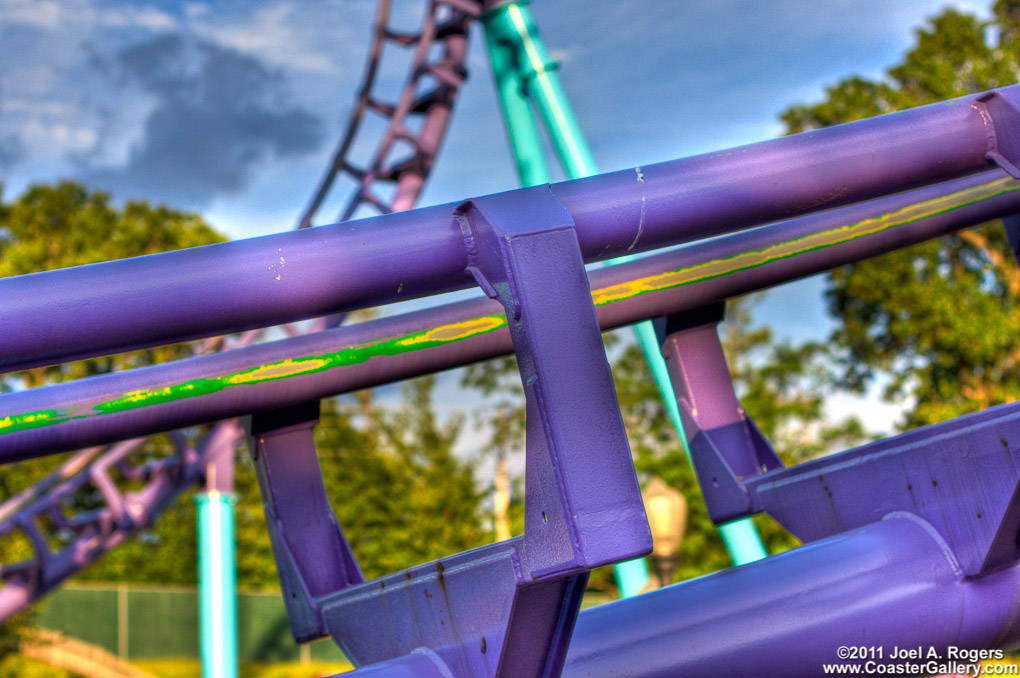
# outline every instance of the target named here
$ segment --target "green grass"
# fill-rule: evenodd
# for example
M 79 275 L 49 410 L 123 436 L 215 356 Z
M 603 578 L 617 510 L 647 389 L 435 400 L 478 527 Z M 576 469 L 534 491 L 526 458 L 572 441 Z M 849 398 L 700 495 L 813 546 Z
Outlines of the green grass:
M 239 672 L 240 678 L 318 678 L 352 670 L 352 665 L 345 663 L 312 662 L 305 665 L 297 663 L 242 663 Z M 132 662 L 135 666 L 160 678 L 201 678 L 201 666 L 199 661 L 194 659 L 157 659 Z
M 19 654 L 8 654 L 0 663 L 0 678 L 75 678 L 75 674 L 23 656 Z

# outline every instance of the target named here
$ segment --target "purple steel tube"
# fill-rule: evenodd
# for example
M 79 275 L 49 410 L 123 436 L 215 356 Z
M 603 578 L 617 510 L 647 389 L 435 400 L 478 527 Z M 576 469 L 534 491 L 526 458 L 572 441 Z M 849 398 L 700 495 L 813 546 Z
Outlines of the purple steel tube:
M 1015 622 L 1015 602 L 1020 594 L 1020 565 L 974 580 L 963 577 L 947 547 L 928 524 L 910 514 L 892 514 L 882 521 L 769 558 L 639 596 L 582 611 L 578 617 L 562 676 L 566 678 L 714 678 L 722 674 L 753 678 L 813 678 L 822 674 L 824 664 L 856 663 L 837 658 L 840 646 L 882 646 L 887 657 L 894 648 L 934 647 L 945 659 L 949 645 L 965 649 L 1011 647 L 1020 642 L 1020 627 Z M 403 677 L 422 660 L 412 655 L 352 672 L 353 676 Z
M 887 655 L 894 648 L 935 647 L 945 658 L 948 645 L 966 649 L 1015 646 L 1020 640 L 1020 627 L 1015 622 L 1015 602 L 1020 594 L 1020 565 L 974 580 L 963 578 L 947 548 L 928 524 L 910 514 L 893 514 L 885 520 L 757 562 L 580 613 L 563 674 L 564 678 L 653 678 L 734 676 L 799 678 L 823 675 L 823 665 L 844 663 L 836 656 L 840 646 L 883 645 Z
M 513 347 L 505 327 L 414 350 L 379 354 L 325 370 L 256 382 L 246 381 L 214 392 L 117 412 L 97 414 L 94 406 L 143 390 L 155 391 L 177 384 L 238 374 L 264 366 L 365 346 L 503 312 L 497 301 L 476 299 L 300 337 L 0 396 L 0 464 L 290 405 L 427 373 L 510 353 Z M 695 277 L 683 284 L 658 290 L 644 290 L 595 307 L 603 330 L 699 306 L 804 276 L 921 241 L 994 218 L 1020 212 L 1020 189 L 999 169 L 982 174 L 723 237 L 589 274 L 594 294 L 638 280 L 655 278 L 669 271 L 692 270 Z M 813 247 L 818 233 L 842 231 L 847 225 L 868 224 L 885 216 L 901 214 L 906 223 L 823 247 Z M 798 254 L 782 251 L 756 265 L 737 265 L 728 273 L 709 270 L 700 279 L 694 274 L 707 264 L 726 262 L 733 266 L 737 255 L 768 253 L 777 243 L 806 242 L 811 246 Z M 4 418 L 40 411 L 67 411 L 66 420 L 50 425 L 3 433 Z M 942 209 L 945 195 L 967 195 L 978 188 L 990 197 L 965 201 L 951 209 Z M 913 213 L 917 205 L 928 205 L 926 212 Z M 995 193 L 997 185 L 1012 189 Z
M 464 271 L 467 255 L 461 234 L 451 218 L 452 204 L 364 220 L 163 254 L 0 280 L 0 323 L 17 330 L 0 335 L 0 370 L 6 371 L 276 324 L 470 286 Z M 1014 173 L 1011 117 L 1020 98 L 1020 88 L 1014 87 L 716 153 L 557 184 L 551 190 L 572 217 L 586 262 L 696 239 L 848 203 L 986 169 L 992 160 Z M 537 187 L 516 191 L 524 209 L 534 191 L 548 189 Z
M 376 664 L 352 672 L 348 672 L 343 675 L 355 675 L 359 678 L 450 678 L 451 673 L 440 658 L 422 653 L 412 653 L 412 654 Z

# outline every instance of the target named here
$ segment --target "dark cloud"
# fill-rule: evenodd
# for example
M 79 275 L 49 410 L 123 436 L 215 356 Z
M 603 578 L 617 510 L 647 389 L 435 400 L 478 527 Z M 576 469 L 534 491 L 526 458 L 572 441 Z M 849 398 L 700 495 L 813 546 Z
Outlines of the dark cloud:
M 0 139 L 0 170 L 7 170 L 24 157 L 24 147 L 20 138 L 12 135 Z
M 24 157 L 24 146 L 21 137 L 15 133 L 6 133 L 4 127 L 0 127 L 0 172 L 5 172 L 10 169 L 19 161 Z M 4 86 L 3 79 L 0 77 L 0 110 L 3 110 L 3 102 Z M 0 181 L 4 180 L 4 175 L 0 174 Z
M 125 166 L 113 168 L 95 166 L 84 160 L 82 169 L 89 182 L 122 195 L 170 201 L 178 205 L 203 206 L 215 196 L 239 191 L 246 185 L 255 166 L 268 160 L 299 156 L 318 148 L 323 138 L 323 120 L 288 102 L 284 77 L 252 57 L 215 44 L 187 41 L 176 35 L 164 35 L 123 49 L 115 55 L 113 69 L 122 86 L 139 88 L 155 97 L 156 105 L 145 121 L 142 139 L 131 149 Z

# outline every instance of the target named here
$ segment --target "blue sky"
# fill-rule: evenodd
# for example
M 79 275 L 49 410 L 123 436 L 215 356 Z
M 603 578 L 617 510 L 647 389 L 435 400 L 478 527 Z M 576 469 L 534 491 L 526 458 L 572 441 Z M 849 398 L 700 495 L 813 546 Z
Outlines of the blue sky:
M 234 238 L 290 229 L 323 170 L 349 112 L 362 70 L 375 3 L 369 0 L 217 2 L 130 2 L 107 0 L 0 0 L 0 180 L 9 199 L 31 183 L 70 178 L 113 192 L 115 199 L 144 198 L 202 212 L 210 223 Z M 851 74 L 877 77 L 912 45 L 914 29 L 946 5 L 987 17 L 989 2 L 976 0 L 803 0 L 634 3 L 605 0 L 544 0 L 530 5 L 602 170 L 607 171 L 656 162 L 773 137 L 781 133 L 777 114 L 791 104 L 818 100 L 825 86 Z M 422 204 L 433 204 L 513 188 L 516 180 L 495 101 L 481 36 L 474 34 L 467 81 Z M 820 281 L 810 280 L 771 294 L 758 312 L 787 337 L 821 336 L 829 326 L 822 313 Z M 425 4 L 420 0 L 394 0 L 396 25 L 414 26 Z M 393 89 L 404 77 L 399 58 L 386 58 L 380 83 Z
M 0 0 L 0 176 L 8 196 L 19 193 L 28 182 L 72 177 L 114 192 L 116 198 L 145 197 L 204 212 L 213 224 L 236 238 L 289 229 L 322 171 L 347 116 L 362 68 L 375 3 L 368 0 L 321 2 L 121 2 L 99 0 Z M 561 75 L 601 167 L 606 171 L 655 162 L 772 137 L 782 132 L 776 115 L 788 105 L 820 98 L 823 86 L 853 73 L 876 77 L 911 45 L 913 29 L 946 4 L 985 14 L 987 2 L 919 0 L 809 0 L 627 3 L 604 0 L 535 1 L 531 6 L 546 42 L 561 64 Z M 489 78 L 482 42 L 476 34 L 469 63 L 471 76 L 459 102 L 446 146 L 423 198 L 427 204 L 512 188 L 515 180 Z M 412 26 L 424 3 L 400 0 L 394 3 L 397 24 Z M 403 74 L 397 59 L 385 62 L 383 84 L 396 85 Z

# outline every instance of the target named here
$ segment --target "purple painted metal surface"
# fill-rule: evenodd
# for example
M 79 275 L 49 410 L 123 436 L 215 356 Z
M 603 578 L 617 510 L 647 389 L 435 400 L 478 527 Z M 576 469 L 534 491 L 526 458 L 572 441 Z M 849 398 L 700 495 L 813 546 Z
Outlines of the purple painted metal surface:
M 679 309 L 691 309 L 747 289 L 796 277 L 1017 210 L 1017 183 L 998 171 L 976 174 L 993 162 L 1017 177 L 1017 87 L 985 95 L 710 156 L 549 187 L 539 187 L 370 222 L 1 281 L 2 317 L 15 316 L 26 333 L 0 347 L 8 367 L 287 320 L 477 283 L 505 309 L 509 330 L 489 303 L 474 302 L 257 348 L 0 397 L 0 419 L 26 428 L 0 435 L 1 460 L 244 412 L 254 412 L 250 432 L 293 630 L 300 639 L 330 633 L 367 675 L 556 676 L 564 663 L 589 568 L 648 551 L 651 543 L 598 329 Z M 1009 405 L 784 470 L 733 395 L 711 315 L 666 320 L 666 349 L 710 509 L 717 520 L 765 510 L 810 543 L 792 553 L 584 615 L 566 675 L 716 675 L 721 665 L 736 675 L 817 676 L 841 645 L 874 641 L 900 645 L 982 647 L 1020 643 L 1017 614 L 1020 513 L 1020 404 Z M 325 498 L 312 440 L 315 411 L 277 409 L 319 396 L 505 352 L 512 336 L 529 406 L 525 535 L 365 583 Z M 108 476 L 113 458 L 95 466 L 90 479 L 107 503 L 99 523 L 124 528 L 106 532 L 85 520 L 93 553 L 80 541 L 54 555 L 28 517 L 45 513 L 69 530 L 76 528 L 48 498 L 11 518 L 37 547 L 37 563 L 6 571 L 1 605 L 22 603 L 28 584 L 55 582 L 145 517 L 180 482 L 152 483 L 136 496 L 122 494 Z M 594 274 L 595 309 L 582 262 L 766 222 L 969 173 L 973 176 L 737 234 Z M 439 317 L 447 330 L 431 349 L 376 350 L 396 338 L 379 331 L 432 332 Z M 365 357 L 325 369 L 288 372 L 294 361 L 326 361 L 308 349 L 335 351 L 362 349 Z M 72 335 L 53 335 L 52 322 L 82 302 L 97 310 Z M 467 309 L 492 316 L 490 328 L 467 340 L 455 335 Z M 195 473 L 204 453 L 183 450 L 191 465 L 164 465 L 175 473 Z M 167 275 L 154 292 L 122 275 Z M 27 301 L 49 303 L 60 290 L 69 297 L 29 317 Z M 137 332 L 107 313 L 115 305 Z M 200 386 L 206 394 L 192 398 L 174 395 Z
M 822 665 L 843 663 L 836 654 L 840 646 L 933 647 L 945 658 L 947 648 L 1009 648 L 1020 644 L 1017 601 L 1020 597 L 1020 566 L 1016 562 L 1016 505 L 1014 495 L 1020 476 L 1020 403 L 923 428 L 878 443 L 759 477 L 756 492 L 770 495 L 770 507 L 790 501 L 785 516 L 796 516 L 801 524 L 828 523 L 826 536 L 788 553 L 580 613 L 563 674 L 571 678 L 657 678 L 717 676 L 722 667 L 730 675 L 804 677 L 823 675 Z M 944 482 L 923 493 L 915 492 L 916 503 L 897 502 L 896 497 L 911 494 L 891 486 L 920 468 L 922 472 L 937 468 Z M 968 563 L 979 549 L 988 552 L 985 570 L 968 575 Z M 828 502 L 813 491 L 833 479 L 837 500 Z M 826 521 L 834 516 L 847 518 L 841 527 Z M 993 529 L 980 530 L 975 521 L 985 519 Z M 1004 537 L 1012 551 L 999 549 Z M 975 510 L 989 511 L 977 519 Z M 962 533 L 972 529 L 972 541 Z
M 873 443 L 835 457 L 815 460 L 745 480 L 755 510 L 768 513 L 804 541 L 811 541 L 872 522 L 891 512 L 909 512 L 927 520 L 953 551 L 965 576 L 976 576 L 1014 562 L 1020 557 L 1020 503 L 1016 499 L 1020 490 L 1020 467 L 1015 452 L 1020 446 L 1020 403 L 1011 403 Z
M 461 204 L 454 216 L 467 242 L 469 269 L 482 288 L 506 308 L 528 407 L 525 535 L 365 583 L 326 499 L 315 453 L 313 431 L 318 404 L 252 416 L 251 440 L 292 630 L 300 641 L 329 633 L 358 666 L 410 657 L 372 672 L 410 673 L 421 648 L 453 678 L 559 676 L 590 568 L 650 552 L 651 539 L 570 213 L 547 190 L 535 193 L 529 210 L 519 211 L 519 201 L 500 195 Z
M 663 354 L 677 398 L 677 402 L 688 438 L 691 457 L 711 518 L 718 524 L 749 514 L 752 506 L 745 480 L 784 466 L 738 401 L 717 331 L 717 324 L 723 319 L 725 303 L 718 303 L 656 320 Z
M 441 206 L 357 222 L 120 261 L 0 280 L 0 321 L 21 331 L 0 336 L 0 369 L 10 370 L 269 325 L 465 287 L 466 250 L 449 217 L 451 206 Z M 585 261 L 599 260 L 739 229 L 986 169 L 993 158 L 1014 172 L 1012 133 L 995 118 L 1012 119 L 1020 89 L 1014 87 L 717 153 L 558 184 L 552 191 L 572 216 Z M 526 201 L 531 188 L 510 193 Z
M 219 421 L 196 446 L 189 445 L 179 430 L 168 434 L 173 446 L 172 453 L 157 459 L 146 458 L 140 463 L 132 458 L 133 454 L 143 455 L 144 440 L 136 439 L 104 449 L 95 447 L 81 451 L 40 482 L 19 493 L 0 506 L 0 540 L 13 533 L 34 530 L 32 558 L 20 563 L 0 563 L 0 577 L 5 583 L 0 589 L 0 621 L 5 620 L 150 524 L 183 493 L 197 483 L 205 482 L 208 488 L 224 492 L 233 491 L 233 453 L 242 433 L 238 420 Z M 71 515 L 66 499 L 80 492 L 88 492 L 103 499 L 103 506 Z M 114 468 L 123 483 L 142 481 L 149 485 L 142 489 L 121 489 L 110 472 Z M 222 346 L 224 337 L 217 337 L 202 343 L 195 352 L 201 354 Z M 258 332 L 249 332 L 228 343 L 236 347 L 248 346 Z M 50 544 L 60 545 L 54 552 Z
M 360 678 L 452 678 L 452 674 L 442 661 L 432 653 L 419 651 L 414 653 L 359 669 L 355 672 L 345 672 L 344 676 L 356 675 Z
M 347 540 L 331 508 L 323 483 L 313 436 L 314 426 L 318 423 L 319 401 L 251 417 L 248 426 L 248 443 L 254 460 L 263 497 L 267 523 L 292 632 L 296 640 L 302 642 L 320 637 L 324 634 L 324 627 L 314 599 L 331 592 L 365 581 Z
M 721 674 L 751 678 L 814 678 L 823 674 L 823 664 L 845 664 L 837 656 L 838 647 L 859 645 L 910 648 L 933 646 L 943 653 L 949 645 L 967 649 L 1017 646 L 1020 641 L 1016 602 L 1020 595 L 1020 568 L 1016 565 L 977 580 L 962 577 L 952 555 L 930 526 L 910 515 L 890 514 L 886 519 L 783 554 L 646 594 L 584 611 L 579 617 L 563 674 L 564 678 L 713 678 Z
M 573 223 L 562 206 L 547 189 L 532 194 L 536 199 L 522 212 L 519 201 L 504 193 L 464 203 L 455 214 L 469 246 L 469 269 L 484 291 L 504 305 L 527 401 L 525 540 L 527 569 L 537 579 L 588 569 L 651 551 L 651 540 L 628 443 Z
M 1020 474 L 1015 451 L 1020 448 L 1020 403 L 1005 405 L 913 431 L 837 455 L 785 468 L 736 400 L 715 326 L 722 318 L 722 307 L 713 307 L 666 319 L 663 350 L 690 442 L 691 455 L 711 517 L 718 523 L 764 511 L 806 543 L 878 521 L 890 513 L 903 512 L 923 518 L 952 550 L 963 574 L 973 577 L 1015 562 L 1020 556 L 1020 500 Z
M 596 307 L 600 325 L 606 329 L 692 308 L 807 275 L 1020 211 L 1020 191 L 1003 191 L 944 210 L 944 198 L 1011 182 L 1000 169 L 982 174 L 726 236 L 591 273 L 589 281 L 595 293 L 627 286 L 628 282 L 650 280 L 671 271 L 690 271 L 688 278 L 675 286 L 644 286 Z M 246 382 L 211 393 L 126 411 L 69 419 L 53 425 L 0 434 L 0 463 L 281 407 L 506 354 L 512 350 L 509 332 L 503 328 L 412 351 L 376 355 L 326 370 L 261 382 Z M 175 384 L 236 374 L 306 356 L 319 356 L 349 347 L 376 345 L 390 338 L 416 335 L 438 327 L 452 327 L 471 320 L 501 313 L 498 302 L 477 299 L 272 343 L 0 396 L 0 419 L 26 412 L 49 411 L 94 412 L 94 406 L 138 391 L 162 389 Z M 823 247 L 813 247 L 815 237 L 828 231 L 840 233 L 854 224 L 868 224 L 903 213 L 902 224 Z M 811 243 L 805 251 L 734 266 L 741 253 L 769 252 L 779 243 Z M 729 262 L 729 273 L 715 269 L 700 277 L 697 272 L 714 262 Z
M 471 0 L 456 8 L 435 1 L 428 7 L 417 53 L 400 104 L 390 109 L 370 92 L 382 40 L 414 44 L 416 36 L 398 35 L 386 29 L 389 1 L 381 2 L 373 60 L 354 115 L 331 172 L 298 227 L 308 226 L 337 169 L 357 176 L 361 188 L 350 203 L 348 212 L 367 200 L 388 213 L 411 208 L 427 176 L 443 136 L 457 90 L 463 82 L 467 41 L 466 28 L 479 9 Z M 37 534 L 33 542 L 36 552 L 30 561 L 12 565 L 0 563 L 0 575 L 7 582 L 0 590 L 0 620 L 3 620 L 127 538 L 141 526 L 124 515 L 124 499 L 106 470 L 113 464 L 128 471 L 127 476 L 137 479 L 130 461 L 122 452 L 123 446 L 116 445 L 105 451 L 95 448 L 78 455 L 49 478 L 0 507 L 0 517 L 19 511 L 19 521 L 0 521 L 0 539 L 18 530 L 21 523 L 38 531 L 37 517 L 54 514 L 57 503 L 89 478 L 106 502 L 106 508 L 73 517 L 74 537 L 67 543 L 68 522 L 62 511 L 55 520 L 43 520 L 50 528 L 50 534 Z M 233 486 L 233 453 L 240 431 L 238 421 L 220 421 L 207 435 L 216 447 L 203 450 L 202 468 L 195 473 L 191 450 L 183 448 L 160 462 L 161 472 L 148 479 L 159 486 L 158 500 L 142 505 L 146 523 L 155 519 L 159 512 L 203 475 L 208 489 L 231 493 Z M 349 164 L 347 154 L 362 114 L 368 107 L 391 118 L 390 125 L 366 172 Z M 343 314 L 319 318 L 302 329 L 312 332 L 342 324 Z M 372 186 L 391 181 L 395 186 L 392 202 L 380 205 Z M 397 143 L 405 141 L 412 147 L 412 156 L 387 164 Z M 196 356 L 221 347 L 223 337 L 212 337 L 197 347 Z M 418 134 L 410 133 L 405 123 L 419 114 L 423 120 Z M 248 344 L 256 338 L 256 330 L 231 343 L 236 347 Z M 418 96 L 422 85 L 434 80 L 436 87 Z M 302 331 L 287 324 L 283 329 L 294 337 Z M 443 48 L 441 56 L 429 51 L 437 41 Z M 47 543 L 64 543 L 54 555 Z M 148 496 L 135 491 L 133 497 Z M 168 468 L 182 472 L 167 473 Z
M 170 436 L 177 449 L 174 456 L 133 464 L 129 457 L 143 441 L 129 440 L 115 446 L 89 467 L 88 473 L 74 473 L 99 454 L 100 450 L 87 450 L 64 465 L 44 483 L 0 506 L 0 536 L 19 531 L 29 538 L 35 552 L 30 560 L 0 568 L 0 619 L 4 619 L 25 606 L 28 601 L 45 593 L 122 542 L 138 529 L 145 527 L 186 489 L 202 479 L 224 450 L 231 452 L 242 431 L 235 421 L 221 423 L 196 451 L 179 434 Z M 92 511 L 69 514 L 64 500 L 68 496 L 91 489 L 102 499 L 102 506 Z M 112 477 L 114 468 L 123 483 L 146 481 L 141 489 L 122 489 Z M 49 525 L 56 535 L 43 532 L 43 525 Z

